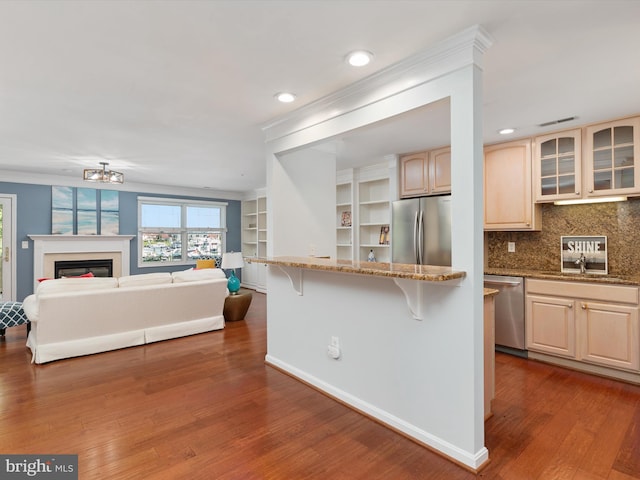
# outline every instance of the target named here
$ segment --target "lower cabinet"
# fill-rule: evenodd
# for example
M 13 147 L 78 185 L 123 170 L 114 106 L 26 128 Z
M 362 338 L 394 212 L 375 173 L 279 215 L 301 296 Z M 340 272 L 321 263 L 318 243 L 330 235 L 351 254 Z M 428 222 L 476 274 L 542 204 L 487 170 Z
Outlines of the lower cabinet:
M 267 289 L 267 265 L 263 263 L 245 262 L 245 266 L 241 269 L 241 283 L 243 287 L 255 290 L 262 293 L 266 293 Z
M 581 301 L 580 330 L 584 333 L 581 340 L 579 356 L 583 360 L 607 366 L 633 370 L 640 370 L 638 315 L 638 307 Z
M 640 372 L 640 344 L 638 287 L 628 286 L 526 279 L 526 343 L 529 350 L 566 358 L 597 365 L 636 372 Z
M 574 301 L 570 299 L 532 295 L 527 294 L 526 299 L 526 339 L 527 349 L 576 359 L 576 330 Z

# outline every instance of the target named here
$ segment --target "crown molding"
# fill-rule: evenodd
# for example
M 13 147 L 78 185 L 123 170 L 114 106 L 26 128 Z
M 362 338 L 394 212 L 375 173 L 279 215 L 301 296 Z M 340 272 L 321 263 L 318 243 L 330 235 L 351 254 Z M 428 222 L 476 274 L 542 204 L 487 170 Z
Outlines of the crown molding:
M 491 37 L 481 25 L 474 25 L 436 44 L 430 48 L 406 58 L 344 88 L 263 124 L 262 128 L 267 142 L 276 140 L 362 108 L 373 103 L 401 92 L 426 83 L 435 78 L 470 65 L 474 65 L 481 69 L 483 65 L 483 55 L 493 42 Z
M 123 184 L 107 184 L 86 182 L 81 179 L 68 176 L 31 173 L 9 170 L 0 170 L 0 177 L 3 182 L 28 184 L 66 186 L 111 190 L 169 195 L 208 198 L 213 199 L 242 200 L 244 193 L 240 192 L 225 191 L 202 188 L 194 188 L 152 184 L 127 182 Z

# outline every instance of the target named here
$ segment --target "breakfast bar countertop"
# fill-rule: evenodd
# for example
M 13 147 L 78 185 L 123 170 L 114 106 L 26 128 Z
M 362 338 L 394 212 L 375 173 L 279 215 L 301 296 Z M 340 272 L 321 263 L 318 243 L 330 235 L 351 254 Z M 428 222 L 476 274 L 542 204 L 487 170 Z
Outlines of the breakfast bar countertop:
M 277 256 L 279 257 L 244 257 L 248 263 L 258 263 L 276 265 L 284 267 L 289 267 L 345 273 L 387 277 L 424 281 L 439 282 L 461 279 L 466 276 L 466 272 L 454 270 L 450 267 L 376 262 L 341 260 L 319 257 Z
M 530 278 L 552 280 L 584 282 L 598 283 L 614 285 L 623 285 L 640 286 L 640 276 L 622 276 L 595 274 L 578 274 L 564 273 L 560 271 L 546 271 L 522 269 L 485 268 L 484 273 L 488 275 L 495 275 L 521 277 Z

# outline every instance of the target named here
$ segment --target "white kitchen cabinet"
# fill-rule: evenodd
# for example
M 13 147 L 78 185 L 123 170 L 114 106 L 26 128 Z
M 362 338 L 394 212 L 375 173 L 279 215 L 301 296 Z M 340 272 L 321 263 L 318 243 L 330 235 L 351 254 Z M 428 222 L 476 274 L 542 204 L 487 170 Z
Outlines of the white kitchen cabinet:
M 531 143 L 529 139 L 488 146 L 484 148 L 484 229 L 488 231 L 518 231 L 541 230 L 541 214 L 540 205 L 535 204 L 532 189 L 532 170 Z
M 573 359 L 579 362 L 635 372 L 640 372 L 639 295 L 638 287 L 622 285 L 608 285 L 591 283 L 526 279 L 526 341 L 528 350 Z

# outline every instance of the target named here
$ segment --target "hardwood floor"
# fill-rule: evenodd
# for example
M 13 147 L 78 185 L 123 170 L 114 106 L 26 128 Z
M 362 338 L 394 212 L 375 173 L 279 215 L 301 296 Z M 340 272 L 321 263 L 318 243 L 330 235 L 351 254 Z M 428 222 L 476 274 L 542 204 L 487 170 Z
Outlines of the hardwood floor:
M 30 364 L 30 352 L 25 348 L 26 333 L 23 327 L 8 329 L 6 339 L 0 340 L 0 454 L 79 454 L 79 479 L 471 479 L 477 476 L 264 364 L 266 349 L 266 296 L 256 293 L 245 321 L 227 324 L 226 330 L 37 366 Z M 640 480 L 640 387 L 497 353 L 496 358 L 497 389 L 493 417 L 486 422 L 486 441 L 491 461 L 478 478 L 514 480 L 535 479 Z

